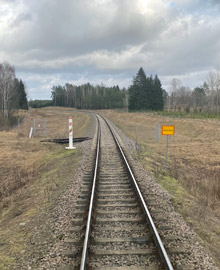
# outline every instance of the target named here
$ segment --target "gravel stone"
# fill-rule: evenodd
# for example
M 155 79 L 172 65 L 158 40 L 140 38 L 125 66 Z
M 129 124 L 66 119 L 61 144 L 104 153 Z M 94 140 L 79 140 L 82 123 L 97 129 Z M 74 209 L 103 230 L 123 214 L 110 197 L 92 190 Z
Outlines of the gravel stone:
M 154 180 L 143 167 L 135 158 L 134 153 L 136 146 L 135 142 L 124 135 L 120 129 L 111 123 L 126 154 L 131 165 L 141 190 L 146 201 L 148 201 L 149 194 L 155 194 L 153 202 L 149 200 L 149 208 L 151 212 L 158 211 L 165 213 L 166 223 L 171 229 L 167 230 L 161 229 L 161 222 L 155 222 L 157 226 L 160 236 L 164 239 L 169 238 L 170 235 L 175 236 L 174 240 L 164 240 L 165 249 L 176 248 L 180 247 L 188 251 L 188 254 L 172 254 L 170 257 L 172 262 L 176 265 L 193 265 L 195 270 L 216 270 L 220 269 L 215 264 L 213 260 L 203 245 L 198 241 L 194 232 L 186 223 L 180 215 L 176 213 L 170 195 L 158 184 Z M 58 200 L 56 207 L 52 210 L 53 214 L 53 218 L 45 222 L 48 223 L 35 228 L 32 233 L 36 235 L 49 226 L 54 235 L 52 243 L 45 242 L 44 244 L 47 250 L 41 257 L 35 258 L 34 256 L 26 261 L 22 260 L 22 253 L 20 260 L 18 259 L 15 265 L 14 269 L 25 270 L 29 269 L 38 270 L 52 270 L 59 269 L 59 266 L 68 265 L 72 268 L 79 264 L 79 259 L 72 260 L 62 255 L 68 248 L 64 240 L 70 238 L 82 236 L 81 232 L 75 232 L 70 234 L 69 230 L 72 226 L 70 217 L 74 217 L 76 210 L 77 202 L 77 198 L 80 193 L 80 188 L 83 182 L 84 176 L 88 166 L 91 162 L 91 153 L 88 149 L 95 150 L 95 140 L 91 141 L 86 141 L 77 145 L 83 153 L 76 175 L 66 191 Z M 149 265 L 156 264 L 155 256 L 144 257 L 146 256 L 137 256 L 134 263 L 134 256 L 104 256 L 103 262 L 95 258 L 91 263 L 94 268 L 99 266 L 103 263 L 111 265 L 113 259 L 116 265 L 134 265 L 138 260 L 140 265 Z M 111 232 L 111 237 L 126 237 L 130 234 L 122 230 L 124 226 L 123 222 L 114 222 L 110 226 L 121 227 L 121 231 L 117 232 Z M 93 125 L 90 129 L 90 136 L 94 135 L 95 118 L 93 116 Z M 107 248 L 111 248 L 111 243 L 105 246 L 100 244 L 100 249 Z M 123 207 L 117 206 L 113 210 L 123 210 Z M 126 243 L 120 243 L 121 248 L 126 248 Z M 106 208 L 106 203 L 103 210 L 112 210 L 112 208 Z M 140 226 L 140 230 L 144 227 L 140 223 L 135 226 Z M 97 224 L 94 226 L 97 228 L 103 225 Z M 98 208 L 102 211 L 102 205 Z M 97 233 L 96 236 L 104 236 Z M 118 194 L 124 192 L 119 190 Z M 33 247 L 38 243 L 33 243 Z M 140 245 L 134 245 L 135 248 Z M 133 209 L 131 206 L 129 209 Z

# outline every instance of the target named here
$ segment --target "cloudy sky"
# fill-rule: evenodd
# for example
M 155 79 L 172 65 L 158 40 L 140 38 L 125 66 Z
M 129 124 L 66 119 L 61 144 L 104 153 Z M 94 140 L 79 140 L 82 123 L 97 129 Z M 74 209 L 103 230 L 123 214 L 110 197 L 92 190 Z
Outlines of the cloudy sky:
M 169 90 L 169 85 L 172 78 L 179 78 L 185 86 L 193 87 L 201 85 L 209 71 L 215 69 L 220 69 L 220 0 L 0 0 L 0 62 L 6 61 L 15 66 L 17 77 L 21 78 L 26 83 L 29 99 L 46 99 L 50 98 L 51 87 L 58 84 L 63 85 L 68 82 L 78 85 L 83 83 L 90 82 L 94 84 L 104 83 L 106 85 L 113 85 L 117 84 L 121 87 L 126 87 L 130 85 L 133 77 L 142 65 L 147 75 L 158 74 L 165 89 Z

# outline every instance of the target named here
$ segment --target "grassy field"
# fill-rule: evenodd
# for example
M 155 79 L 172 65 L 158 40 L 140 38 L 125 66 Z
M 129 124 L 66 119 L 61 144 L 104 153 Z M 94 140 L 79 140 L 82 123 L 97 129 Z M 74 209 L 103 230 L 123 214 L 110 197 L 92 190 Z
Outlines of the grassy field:
M 194 229 L 197 233 L 199 238 L 207 245 L 220 266 L 220 173 L 220 121 L 217 119 L 200 119 L 180 118 L 149 113 L 130 113 L 110 111 L 103 112 L 103 114 L 121 128 L 125 134 L 136 142 L 136 156 L 144 165 L 149 172 L 171 195 L 177 210 Z M 160 125 L 175 125 L 175 136 L 171 137 L 169 141 L 168 164 L 168 170 L 165 170 L 165 154 L 166 136 L 160 135 Z
M 56 199 L 65 188 L 74 175 L 81 154 L 79 150 L 67 151 L 63 145 L 48 143 L 42 143 L 39 141 L 46 138 L 41 137 L 37 137 L 29 139 L 28 135 L 34 119 L 42 119 L 46 120 L 47 126 L 47 138 L 51 138 L 68 137 L 68 117 L 73 116 L 73 127 L 74 137 L 85 136 L 86 129 L 90 123 L 90 119 L 89 115 L 79 113 L 67 108 L 45 108 L 43 109 L 33 109 L 25 115 L 25 118 L 21 125 L 10 131 L 4 131 L 0 132 L 0 232 L 0 269 L 5 270 L 12 269 L 15 254 L 21 253 L 27 249 L 28 236 L 30 233 L 30 228 L 41 222 L 41 213 L 45 211 L 55 203 Z M 52 236 L 49 235 L 42 235 L 46 239 Z
M 220 254 L 220 182 L 219 178 L 220 160 L 220 122 L 216 119 L 195 119 L 174 117 L 147 113 L 127 113 L 111 111 L 102 111 L 102 113 L 118 125 L 126 135 L 136 141 L 136 150 L 134 154 L 143 164 L 154 178 L 171 194 L 176 209 L 195 230 L 198 234 L 198 238 L 207 245 L 219 264 Z M 0 270 L 10 270 L 14 260 L 14 256 L 28 249 L 29 228 L 44 221 L 45 216 L 40 216 L 44 208 L 47 217 L 49 215 L 47 210 L 55 203 L 56 199 L 68 184 L 76 170 L 81 155 L 78 149 L 74 151 L 66 151 L 63 146 L 50 143 L 40 143 L 41 137 L 29 139 L 28 135 L 34 119 L 47 119 L 47 138 L 68 137 L 68 117 L 73 116 L 73 131 L 75 137 L 87 136 L 86 131 L 90 121 L 90 117 L 84 113 L 76 112 L 68 108 L 52 108 L 34 109 L 26 114 L 22 124 L 10 131 L 4 131 L 0 132 L 0 234 Z M 176 125 L 176 134 L 169 142 L 169 149 L 168 170 L 164 170 L 165 142 L 166 138 L 161 136 L 158 127 L 163 124 Z M 52 235 L 42 235 L 44 239 L 49 239 Z M 22 117 L 25 112 L 21 112 Z

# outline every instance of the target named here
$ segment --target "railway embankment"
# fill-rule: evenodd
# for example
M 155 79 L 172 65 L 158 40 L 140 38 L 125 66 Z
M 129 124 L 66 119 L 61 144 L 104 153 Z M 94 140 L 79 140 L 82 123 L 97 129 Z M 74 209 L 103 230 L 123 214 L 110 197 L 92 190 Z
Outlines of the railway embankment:
M 39 175 L 35 176 L 35 181 L 25 185 L 20 190 L 18 199 L 10 201 L 4 207 L 1 218 L 1 239 L 3 243 L 0 248 L 0 261 L 1 269 L 36 269 L 40 270 L 47 269 L 64 269 L 57 266 L 68 266 L 72 259 L 64 256 L 66 248 L 66 242 L 70 237 L 70 233 L 73 228 L 72 218 L 77 210 L 77 201 L 85 177 L 85 173 L 91 165 L 91 155 L 94 149 L 94 140 L 81 143 L 72 153 L 62 150 L 62 146 L 49 143 L 41 144 L 45 152 L 42 156 L 42 171 L 38 170 Z M 201 243 L 192 229 L 177 212 L 177 205 L 181 206 L 180 202 L 176 203 L 173 195 L 166 191 L 155 181 L 157 174 L 154 174 L 152 163 L 155 163 L 155 172 L 160 163 L 149 151 L 148 144 L 145 153 L 141 139 L 141 135 L 137 133 L 134 123 L 128 125 L 128 130 L 136 131 L 134 137 L 130 136 L 119 120 L 121 117 L 117 116 L 117 121 L 111 116 L 112 120 L 120 126 L 123 132 L 115 126 L 114 128 L 131 164 L 145 200 L 150 202 L 152 210 L 157 212 L 158 228 L 162 219 L 160 213 L 167 211 L 166 218 L 167 225 L 158 229 L 163 240 L 167 238 L 166 247 L 171 249 L 174 244 L 177 250 L 179 244 L 179 253 L 171 256 L 176 266 L 189 266 L 193 269 L 218 269 L 213 260 Z M 49 119 L 49 126 L 54 139 L 57 131 L 61 138 L 68 128 L 65 123 L 63 128 L 54 127 L 54 114 L 57 118 L 56 123 L 69 117 L 66 107 L 55 112 L 53 108 L 48 110 L 39 110 L 38 114 Z M 83 136 L 95 137 L 94 122 L 92 117 L 85 113 L 73 113 L 78 120 L 78 137 Z M 16 131 L 16 135 L 12 135 L 13 141 L 23 140 L 23 144 L 18 144 L 20 149 L 24 152 L 24 158 L 11 151 L 25 161 L 25 146 L 27 144 L 30 154 L 41 157 L 40 151 L 36 149 L 38 138 L 31 141 L 24 139 L 22 134 Z M 169 183 L 180 190 L 185 197 L 182 186 L 177 186 L 177 183 L 163 172 Z M 150 193 L 156 195 L 152 200 L 148 197 Z M 98 219 L 103 217 L 102 209 L 100 210 Z M 148 162 L 140 164 L 141 157 Z M 8 158 L 7 165 L 13 167 Z M 23 201 L 24 205 L 16 204 Z M 183 250 L 188 250 L 183 256 Z M 100 248 L 104 245 L 99 242 Z M 121 118 L 126 124 L 125 118 Z M 9 148 L 7 144 L 3 147 Z M 12 211 L 14 205 L 15 213 Z M 107 246 L 111 246 L 110 242 Z
M 105 111 L 104 115 L 110 119 L 121 129 L 126 136 L 125 140 L 127 149 L 134 159 L 141 163 L 149 175 L 153 177 L 155 181 L 167 191 L 169 195 L 176 212 L 179 213 L 188 225 L 195 233 L 197 240 L 209 250 L 217 264 L 220 266 L 220 233 L 220 213 L 219 180 L 218 176 L 219 166 L 220 147 L 219 143 L 220 139 L 219 120 L 215 119 L 186 119 L 161 116 L 150 113 L 124 113 L 112 111 Z M 164 124 L 175 125 L 175 136 L 169 141 L 168 162 L 168 170 L 164 170 L 165 158 L 165 139 L 160 134 L 158 127 Z

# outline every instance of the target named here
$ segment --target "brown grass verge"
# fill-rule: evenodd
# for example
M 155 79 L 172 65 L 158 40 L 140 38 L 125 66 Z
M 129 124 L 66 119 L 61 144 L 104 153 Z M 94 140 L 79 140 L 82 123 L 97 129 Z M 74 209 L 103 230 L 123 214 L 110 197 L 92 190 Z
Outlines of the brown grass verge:
M 0 210 L 5 207 L 7 207 L 9 202 L 8 197 L 20 188 L 32 182 L 34 178 L 38 176 L 44 169 L 45 163 L 45 156 L 55 152 L 60 149 L 58 145 L 52 144 L 45 144 L 39 142 L 44 138 L 40 137 L 29 139 L 28 136 L 30 128 L 33 124 L 34 119 L 46 119 L 47 138 L 51 138 L 68 137 L 68 117 L 70 114 L 73 118 L 73 124 L 75 129 L 74 136 L 80 136 L 82 135 L 89 118 L 85 114 L 75 113 L 71 109 L 65 110 L 61 108 L 54 110 L 54 108 L 46 108 L 48 109 L 34 110 L 28 114 L 20 126 L 10 131 L 4 131 L 0 132 L 0 145 L 1 149 L 0 156 Z
M 148 113 L 129 113 L 110 111 L 104 111 L 103 114 L 114 122 L 121 128 L 126 135 L 136 141 L 137 149 L 136 155 L 144 165 L 159 183 L 170 192 L 173 197 L 177 210 L 183 215 L 186 220 L 197 232 L 200 238 L 204 240 L 205 244 L 209 247 L 220 266 L 220 182 L 219 178 L 220 160 L 220 124 L 219 120 L 213 119 L 182 119 L 158 116 Z M 171 138 L 169 142 L 168 163 L 168 170 L 164 171 L 166 137 L 158 134 L 158 125 L 175 125 L 176 129 L 175 136 Z
M 4 131 L 0 132 L 0 145 L 1 149 L 0 156 L 0 253 L 0 269 L 5 270 L 12 269 L 14 258 L 25 250 L 31 232 L 29 231 L 31 227 L 46 220 L 40 221 L 40 212 L 47 207 L 51 206 L 62 191 L 71 179 L 76 169 L 80 157 L 80 153 L 77 149 L 74 151 L 69 151 L 65 150 L 65 146 L 51 143 L 41 143 L 40 141 L 43 137 L 28 138 L 29 131 L 34 119 L 46 119 L 47 125 L 47 138 L 64 137 L 68 137 L 68 117 L 73 116 L 73 127 L 74 137 L 86 136 L 86 129 L 89 125 L 90 119 L 89 115 L 75 111 L 69 108 L 45 108 L 43 109 L 33 109 L 28 113 L 20 126 L 10 131 Z

